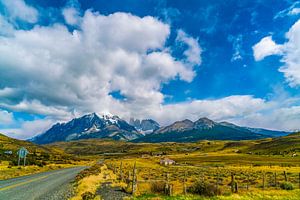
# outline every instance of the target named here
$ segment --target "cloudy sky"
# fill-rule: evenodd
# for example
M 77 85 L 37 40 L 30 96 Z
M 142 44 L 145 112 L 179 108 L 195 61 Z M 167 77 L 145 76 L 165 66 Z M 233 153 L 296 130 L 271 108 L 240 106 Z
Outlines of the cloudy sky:
M 44 131 L 57 121 L 66 121 L 90 112 L 115 114 L 125 119 L 134 118 L 153 118 L 163 125 L 186 118 L 194 120 L 204 116 L 219 121 L 228 121 L 246 126 L 285 130 L 300 130 L 300 1 L 285 0 L 233 0 L 221 1 L 191 0 L 187 2 L 179 0 L 117 0 L 0 0 L 0 132 L 15 138 L 26 139 Z

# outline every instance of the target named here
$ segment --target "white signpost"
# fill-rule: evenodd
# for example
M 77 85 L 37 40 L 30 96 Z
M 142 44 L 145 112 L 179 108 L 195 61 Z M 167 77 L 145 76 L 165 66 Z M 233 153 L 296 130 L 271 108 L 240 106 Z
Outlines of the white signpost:
M 20 164 L 20 159 L 23 158 L 24 160 L 23 164 L 25 167 L 26 163 L 26 156 L 29 152 L 25 147 L 21 147 L 18 151 L 17 153 L 19 157 L 18 158 L 18 167 Z

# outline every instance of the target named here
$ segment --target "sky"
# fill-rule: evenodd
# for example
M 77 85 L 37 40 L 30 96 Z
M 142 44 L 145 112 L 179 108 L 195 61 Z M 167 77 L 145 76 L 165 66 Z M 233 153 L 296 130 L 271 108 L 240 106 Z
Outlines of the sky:
M 64 122 L 88 113 L 111 113 L 127 120 L 132 117 L 140 119 L 151 118 L 163 125 L 167 125 L 177 120 L 189 119 L 196 120 L 204 116 L 217 121 L 228 121 L 239 125 L 289 131 L 300 129 L 300 1 L 284 0 L 191 0 L 187 1 L 175 0 L 106 0 L 0 0 L 0 132 L 15 138 L 26 139 L 43 132 L 57 122 Z

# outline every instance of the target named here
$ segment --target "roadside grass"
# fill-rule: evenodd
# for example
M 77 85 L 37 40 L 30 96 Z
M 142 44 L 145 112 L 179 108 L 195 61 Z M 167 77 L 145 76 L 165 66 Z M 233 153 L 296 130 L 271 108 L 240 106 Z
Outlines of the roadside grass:
M 85 170 L 78 174 L 75 184 L 75 195 L 69 200 L 81 200 L 85 198 L 90 199 L 100 200 L 101 198 L 100 196 L 96 195 L 95 195 L 98 188 L 102 183 L 110 181 L 113 182 L 117 179 L 116 175 L 112 172 L 114 171 L 108 169 L 106 165 L 100 164 L 96 164 L 90 168 Z M 86 197 L 89 196 L 88 198 Z
M 17 177 L 27 175 L 43 172 L 53 170 L 67 168 L 82 165 L 86 164 L 85 163 L 69 164 L 53 164 L 45 165 L 41 167 L 35 165 L 25 166 L 26 167 L 20 166 L 21 167 L 15 166 L 9 166 L 9 162 L 7 161 L 2 161 L 0 164 L 0 180 L 3 180 Z
M 146 194 L 136 197 L 130 198 L 133 200 L 299 200 L 300 198 L 300 190 L 288 191 L 272 190 L 268 190 L 266 191 L 253 191 L 249 193 L 245 193 L 235 194 L 225 196 L 205 197 L 192 195 L 180 196 L 170 196 L 172 197 L 152 194 Z

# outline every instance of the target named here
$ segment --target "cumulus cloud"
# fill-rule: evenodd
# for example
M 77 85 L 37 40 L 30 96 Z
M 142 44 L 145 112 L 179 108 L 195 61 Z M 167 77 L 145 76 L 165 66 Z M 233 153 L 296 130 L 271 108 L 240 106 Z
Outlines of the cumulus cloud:
M 7 36 L 11 35 L 13 33 L 14 29 L 12 24 L 10 24 L 0 13 L 0 36 L 2 35 Z
M 65 20 L 67 24 L 72 25 L 76 25 L 80 23 L 80 14 L 78 10 L 74 8 L 66 8 L 64 9 L 63 10 L 63 15 Z
M 296 15 L 300 14 L 300 8 L 293 8 L 293 9 L 289 11 L 289 15 Z
M 153 110 L 153 118 L 158 119 L 158 121 L 164 121 L 168 120 L 167 123 L 169 123 L 178 120 L 182 120 L 183 118 L 187 118 L 192 120 L 196 120 L 201 117 L 208 117 L 214 120 L 220 121 L 249 114 L 255 112 L 257 112 L 267 107 L 266 102 L 262 99 L 246 95 L 238 95 L 236 96 L 231 96 L 219 99 L 199 100 L 194 100 L 186 102 L 174 104 L 166 105 L 163 106 L 158 109 Z
M 188 62 L 194 65 L 200 65 L 201 63 L 201 58 L 200 56 L 202 52 L 202 50 L 199 44 L 198 39 L 196 39 L 192 37 L 187 34 L 182 30 L 178 30 L 176 41 L 181 42 L 187 45 L 189 47 L 184 51 L 184 55 L 185 55 Z
M 0 129 L 0 133 L 3 133 L 8 136 L 13 138 L 22 139 L 27 139 L 32 137 L 40 133 L 42 133 L 44 132 L 52 126 L 55 121 L 48 119 L 35 119 L 37 120 L 21 122 L 21 127 L 17 128 L 14 128 Z
M 4 5 L 7 10 L 9 15 L 9 19 L 13 20 L 17 19 L 22 20 L 29 23 L 33 23 L 37 22 L 38 18 L 38 11 L 33 7 L 27 4 L 26 3 L 24 0 L 1 0 L 0 2 Z
M 280 68 L 279 71 L 283 73 L 289 83 L 291 87 L 299 86 L 300 84 L 300 20 L 298 20 L 290 29 L 286 34 L 286 36 L 288 40 L 284 45 L 284 54 L 282 60 L 285 64 L 285 65 Z
M 280 45 L 278 45 L 273 41 L 271 36 L 267 36 L 260 40 L 260 42 L 259 42 L 253 46 L 254 57 L 256 61 L 259 61 L 263 59 L 268 56 L 273 55 L 278 55 L 282 53 L 282 46 Z
M 14 120 L 13 114 L 5 110 L 1 110 L 0 108 L 0 125 L 7 125 L 11 124 Z
M 281 55 L 282 57 L 281 61 L 285 64 L 278 70 L 283 73 L 287 81 L 291 87 L 296 87 L 300 85 L 300 20 L 298 20 L 290 29 L 286 34 L 287 43 L 281 44 L 277 44 L 272 40 L 270 36 L 264 38 L 258 43 L 253 47 L 255 60 L 259 61 L 270 55 Z
M 163 100 L 167 97 L 161 91 L 162 85 L 174 80 L 191 82 L 196 75 L 195 68 L 201 64 L 201 56 L 202 50 L 198 38 L 194 38 L 180 29 L 177 33 L 176 42 L 183 44 L 184 48 L 182 59 L 172 56 L 171 47 L 166 45 L 170 35 L 170 25 L 150 16 L 140 17 L 127 13 L 118 12 L 108 15 L 88 10 L 83 13 L 75 6 L 68 5 L 61 10 L 66 24 L 54 23 L 48 26 L 36 25 L 29 30 L 15 29 L 11 21 L 4 17 L 0 18 L 0 109 L 2 109 L 0 120 L 6 119 L 5 123 L 9 123 L 7 116 L 14 120 L 12 114 L 4 110 L 23 112 L 47 116 L 46 119 L 38 119 L 31 121 L 20 121 L 19 128 L 9 128 L 1 130 L 11 136 L 24 139 L 44 131 L 53 123 L 57 121 L 65 121 L 89 112 L 110 112 L 126 119 L 131 117 L 144 118 L 152 118 L 158 121 L 163 125 L 185 118 L 195 120 L 200 117 L 208 117 L 218 121 L 228 120 L 246 125 L 251 124 L 252 119 L 260 119 L 273 109 L 278 110 L 278 116 L 290 109 L 294 109 L 293 116 L 297 116 L 298 107 L 294 105 L 280 106 L 273 102 L 247 95 L 225 97 L 220 99 L 196 100 L 165 105 Z M 293 46 L 284 44 L 284 48 L 277 44 L 270 38 L 261 41 L 260 45 L 254 47 L 257 60 L 261 60 L 266 56 L 274 54 L 282 54 L 287 63 L 290 59 L 297 62 L 297 57 L 291 57 L 286 55 L 296 55 L 297 51 L 287 51 L 287 46 Z M 11 19 L 20 19 L 34 24 L 38 19 L 38 13 L 18 15 L 10 13 Z M 118 91 L 125 98 L 121 99 L 114 98 L 110 93 Z M 290 41 L 295 40 L 297 33 L 291 31 L 287 36 Z M 265 120 L 265 127 L 277 120 Z M 19 0 L 10 2 L 22 2 L 34 13 L 33 8 Z M 296 123 L 298 119 L 291 117 L 291 123 Z M 288 68 L 283 67 L 284 73 L 288 74 Z M 277 128 L 288 128 L 284 125 Z M 9 5 L 6 0 L 8 12 Z
M 75 26 L 80 24 L 81 22 L 80 4 L 79 3 L 77 0 L 69 0 L 67 3 L 66 7 L 62 10 L 62 13 L 64 17 L 66 23 L 69 25 Z
M 102 112 L 106 111 L 126 117 L 136 112 L 147 114 L 152 109 L 160 106 L 164 101 L 164 95 L 160 92 L 162 84 L 177 79 L 189 82 L 195 77 L 194 67 L 201 62 L 200 55 L 201 51 L 197 40 L 182 32 L 180 38 L 187 46 L 186 54 L 188 62 L 171 56 L 170 47 L 166 46 L 166 42 L 170 34 L 170 26 L 151 16 L 141 17 L 119 12 L 108 15 L 104 15 L 88 10 L 80 17 L 80 24 L 65 16 L 68 24 L 78 24 L 71 33 L 66 25 L 58 23 L 48 26 L 35 25 L 31 30 L 14 29 L 12 35 L 0 37 L 0 66 L 1 70 L 0 81 L 0 107 L 5 109 L 49 116 L 57 120 L 65 120 L 78 115 L 89 112 Z M 109 94 L 114 91 L 118 91 L 124 96 L 124 100 L 115 99 Z

